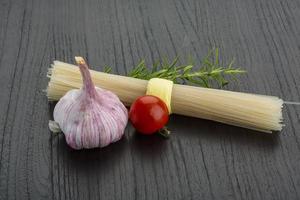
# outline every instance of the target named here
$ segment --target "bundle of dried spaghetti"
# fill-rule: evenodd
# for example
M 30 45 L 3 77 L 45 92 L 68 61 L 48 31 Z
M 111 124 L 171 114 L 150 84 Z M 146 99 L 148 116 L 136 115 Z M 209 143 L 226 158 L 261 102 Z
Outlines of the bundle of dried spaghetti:
M 173 113 L 188 116 L 206 119 L 237 126 L 264 132 L 272 133 L 272 131 L 280 131 L 282 128 L 282 109 L 283 101 L 277 97 L 243 93 L 215 89 L 211 89 L 184 85 L 174 84 L 172 92 L 171 104 Z M 129 105 L 139 96 L 145 95 L 148 81 L 124 76 L 110 74 L 91 70 L 92 78 L 96 86 L 109 90 L 115 93 L 125 105 Z M 47 90 L 47 96 L 50 101 L 54 101 L 58 100 L 69 90 L 81 87 L 82 82 L 79 70 L 77 66 L 58 61 L 54 61 L 54 63 L 49 70 L 48 76 L 50 79 Z

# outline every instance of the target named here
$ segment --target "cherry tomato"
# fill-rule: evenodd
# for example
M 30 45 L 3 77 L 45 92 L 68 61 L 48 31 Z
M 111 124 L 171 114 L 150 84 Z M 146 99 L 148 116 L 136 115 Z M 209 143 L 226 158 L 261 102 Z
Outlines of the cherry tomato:
M 136 99 L 131 106 L 129 113 L 129 118 L 131 122 L 138 132 L 149 135 L 154 133 L 163 128 L 166 123 L 167 123 L 169 118 L 169 114 L 168 109 L 165 103 L 159 98 L 155 96 L 149 95 L 145 95 L 147 96 L 142 96 Z

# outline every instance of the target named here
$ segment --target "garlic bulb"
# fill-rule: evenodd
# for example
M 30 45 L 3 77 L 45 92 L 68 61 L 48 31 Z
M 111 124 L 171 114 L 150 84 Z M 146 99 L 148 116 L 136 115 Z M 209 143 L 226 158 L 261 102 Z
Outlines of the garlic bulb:
M 126 108 L 115 94 L 111 92 L 94 86 L 88 67 L 83 58 L 79 57 L 74 57 L 79 67 L 83 81 L 83 85 L 81 89 L 73 89 L 68 92 L 59 100 L 54 109 L 54 120 L 59 126 L 65 135 L 66 141 L 68 145 L 75 149 L 103 147 L 119 140 L 123 135 L 128 119 L 128 113 Z

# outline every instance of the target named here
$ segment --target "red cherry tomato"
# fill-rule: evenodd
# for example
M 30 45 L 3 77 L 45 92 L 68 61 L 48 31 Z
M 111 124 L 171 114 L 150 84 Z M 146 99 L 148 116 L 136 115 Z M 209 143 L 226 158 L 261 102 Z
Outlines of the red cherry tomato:
M 159 98 L 155 96 L 149 95 L 145 95 L 147 96 L 143 96 L 136 99 L 131 106 L 129 113 L 129 118 L 131 122 L 138 132 L 149 135 L 154 133 L 163 128 L 166 123 L 167 123 L 169 118 L 169 114 L 168 109 L 165 103 Z

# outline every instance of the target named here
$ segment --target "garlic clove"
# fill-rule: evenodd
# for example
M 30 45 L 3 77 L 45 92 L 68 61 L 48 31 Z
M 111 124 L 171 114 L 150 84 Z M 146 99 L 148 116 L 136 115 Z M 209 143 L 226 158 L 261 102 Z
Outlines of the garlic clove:
M 50 130 L 54 133 L 60 133 L 61 131 L 60 127 L 59 127 L 58 123 L 54 122 L 56 121 L 49 120 L 49 124 L 48 125 Z
M 127 124 L 128 118 L 128 114 L 126 108 L 115 94 L 109 91 L 94 86 L 87 66 L 82 57 L 74 57 L 79 67 L 83 81 L 83 85 L 81 89 L 75 89 L 68 92 L 59 100 L 54 109 L 54 120 L 59 126 L 62 131 L 65 135 L 67 144 L 75 149 L 90 148 L 103 147 L 120 140 L 124 133 L 124 130 Z

